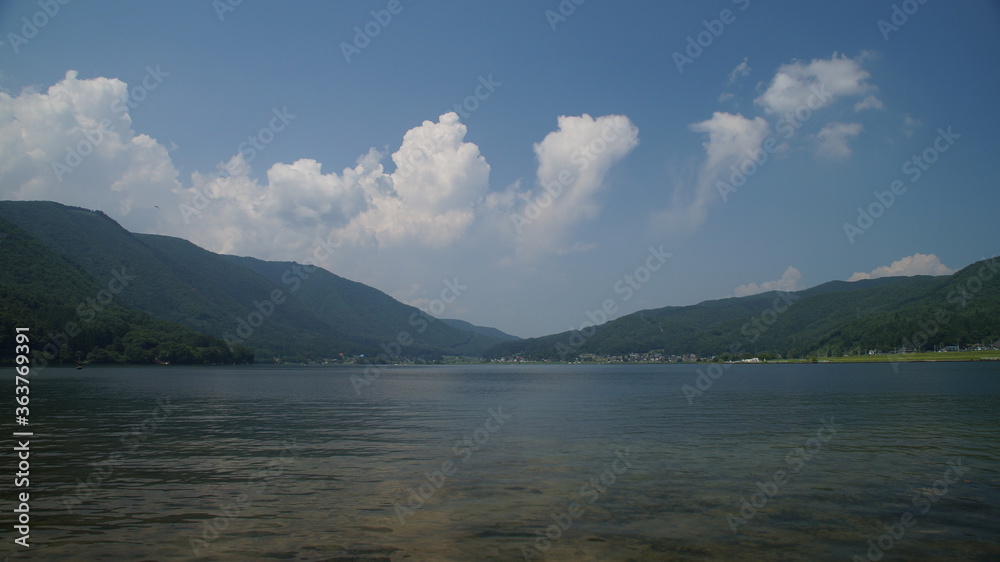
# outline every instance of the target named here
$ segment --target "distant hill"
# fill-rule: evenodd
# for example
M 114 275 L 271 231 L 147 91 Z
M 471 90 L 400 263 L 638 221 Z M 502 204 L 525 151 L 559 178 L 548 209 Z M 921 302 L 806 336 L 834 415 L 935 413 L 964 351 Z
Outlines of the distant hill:
M 451 319 L 442 319 L 442 322 L 461 330 L 477 333 L 503 341 L 509 341 L 520 340 L 521 338 L 506 333 L 496 328 L 477 326 L 463 320 Z
M 99 277 L 92 275 L 81 265 L 58 253 L 11 222 L 0 216 L 0 362 L 13 360 L 15 327 L 29 328 L 33 363 L 37 368 L 52 364 L 89 362 L 100 363 L 244 363 L 253 361 L 252 351 L 242 346 L 229 346 L 219 338 L 205 335 L 175 323 L 156 319 L 144 312 L 124 304 L 122 297 L 132 289 L 134 280 L 128 269 L 114 269 Z
M 886 278 L 853 282 L 834 281 L 793 293 L 773 292 L 635 312 L 591 329 L 522 340 L 498 330 L 455 320 L 434 318 L 371 287 L 295 263 L 215 254 L 179 238 L 128 232 L 102 212 L 48 202 L 0 202 L 0 361 L 11 358 L 13 327 L 30 326 L 38 350 L 50 344 L 51 361 L 210 363 L 331 360 L 364 355 L 367 360 L 438 359 L 446 355 L 571 360 L 584 354 L 613 355 L 654 352 L 670 355 L 728 356 L 827 356 L 904 348 L 922 349 L 1000 340 L 1000 260 L 978 262 L 950 276 Z
M 387 358 L 438 358 L 445 354 L 479 356 L 484 350 L 506 339 L 483 330 L 462 330 L 397 301 L 377 290 L 319 269 L 306 274 L 302 265 L 215 254 L 177 237 L 130 233 L 102 212 L 48 202 L 0 201 L 0 218 L 9 238 L 0 243 L 0 287 L 8 295 L 3 322 L 28 322 L 38 317 L 25 312 L 25 302 L 55 294 L 71 321 L 73 308 L 83 299 L 91 298 L 119 271 L 133 278 L 126 289 L 115 295 L 114 302 L 122 314 L 142 314 L 151 321 L 166 322 L 189 333 L 224 339 L 234 347 L 246 346 L 253 349 L 259 362 L 279 358 L 296 361 L 331 359 L 362 354 L 370 358 L 385 352 Z M 75 340 L 74 347 L 88 353 L 81 340 Z M 38 270 L 50 272 L 42 278 L 33 273 Z
M 572 331 L 542 337 L 502 343 L 485 352 L 491 358 L 519 356 L 530 359 L 571 360 L 583 354 L 610 355 L 655 352 L 671 355 L 696 354 L 703 357 L 771 355 L 784 357 L 831 356 L 875 350 L 889 351 L 904 347 L 931 350 L 936 346 L 995 342 L 1000 338 L 1000 259 L 981 261 L 949 276 L 934 277 L 926 276 L 883 278 L 853 282 L 833 281 L 806 290 L 789 293 L 770 292 L 744 297 L 706 301 L 695 305 L 638 311 L 584 332 Z

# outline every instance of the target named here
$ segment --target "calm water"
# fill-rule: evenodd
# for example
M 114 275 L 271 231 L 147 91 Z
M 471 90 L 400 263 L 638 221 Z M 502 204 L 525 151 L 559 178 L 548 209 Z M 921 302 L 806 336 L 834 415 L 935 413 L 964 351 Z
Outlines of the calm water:
M 11 508 L 5 508 L 5 552 L 11 560 L 332 559 L 436 560 L 808 560 L 853 558 L 1000 560 L 1000 364 L 903 364 L 896 374 L 888 365 L 732 365 L 689 405 L 681 386 L 695 386 L 696 366 L 533 366 L 391 367 L 357 393 L 351 379 L 363 373 L 354 368 L 132 368 L 43 371 L 31 383 L 31 550 L 12 545 Z M 3 501 L 10 507 L 15 493 L 8 478 Z M 14 473 L 13 455 L 8 453 L 5 470 Z

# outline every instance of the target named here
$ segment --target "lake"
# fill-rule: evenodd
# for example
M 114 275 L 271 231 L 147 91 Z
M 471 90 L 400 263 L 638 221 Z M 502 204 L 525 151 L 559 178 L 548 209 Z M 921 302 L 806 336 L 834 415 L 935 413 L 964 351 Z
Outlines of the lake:
M 163 560 L 331 560 L 807 560 L 1000 559 L 1000 363 L 963 363 L 866 364 L 734 365 L 707 371 L 700 365 L 514 365 L 382 367 L 365 379 L 361 367 L 88 368 L 84 370 L 49 369 L 32 375 L 30 428 L 31 465 L 30 550 L 14 544 L 9 522 L 5 547 L 10 559 Z M 15 490 L 8 479 L 4 502 L 14 506 Z M 7 467 L 13 475 L 16 461 L 10 452 Z M 13 398 L 13 376 L 4 389 Z

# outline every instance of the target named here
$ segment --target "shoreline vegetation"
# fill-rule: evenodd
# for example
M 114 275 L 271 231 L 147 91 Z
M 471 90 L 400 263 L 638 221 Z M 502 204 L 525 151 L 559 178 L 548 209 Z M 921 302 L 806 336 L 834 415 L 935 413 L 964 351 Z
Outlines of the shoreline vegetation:
M 611 360 L 577 361 L 539 361 L 535 360 L 509 361 L 492 361 L 480 358 L 448 356 L 439 361 L 406 361 L 388 364 L 379 364 L 383 366 L 430 366 L 453 365 L 611 365 L 632 364 L 639 365 L 700 364 L 711 363 L 757 365 L 795 364 L 858 363 L 891 363 L 1000 361 L 1000 350 L 986 350 L 982 351 L 934 352 L 842 356 L 838 357 L 816 357 L 751 361 L 744 360 L 726 361 L 714 361 L 708 358 L 695 361 L 659 361 L 641 360 L 633 361 Z M 139 366 L 162 367 L 223 366 L 313 366 L 336 367 L 364 367 L 375 363 L 333 362 L 303 362 L 283 361 L 279 363 L 214 364 L 210 365 L 184 364 L 102 363 L 83 362 L 82 365 L 90 367 L 126 367 Z M 72 369 L 76 367 L 74 363 L 53 364 L 51 368 L 59 368 Z M 1 362 L 0 366 L 11 366 L 13 363 Z
M 811 364 L 834 363 L 900 363 L 923 362 L 959 362 L 1000 361 L 1000 350 L 988 351 L 950 352 L 931 352 L 898 354 L 864 355 L 833 357 L 778 359 L 751 361 L 736 360 L 732 361 L 714 361 L 707 359 L 696 361 L 679 361 L 675 362 L 661 361 L 578 361 L 570 362 L 548 361 L 521 361 L 493 362 L 489 364 L 558 364 L 581 365 L 624 364 L 695 364 L 712 363 L 758 365 L 779 364 Z M 475 364 L 477 361 L 469 361 L 468 364 Z M 450 364 L 463 364 L 457 361 Z

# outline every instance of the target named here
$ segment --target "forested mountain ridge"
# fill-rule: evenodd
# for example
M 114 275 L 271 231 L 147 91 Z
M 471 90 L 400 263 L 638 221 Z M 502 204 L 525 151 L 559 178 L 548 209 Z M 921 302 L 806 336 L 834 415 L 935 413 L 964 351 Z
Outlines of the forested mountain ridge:
M 1000 257 L 978 262 L 948 276 L 890 277 L 852 282 L 833 281 L 805 290 L 788 293 L 770 292 L 744 297 L 705 301 L 696 305 L 645 310 L 630 314 L 593 328 L 499 344 L 485 353 L 488 358 L 518 357 L 540 360 L 573 360 L 582 355 L 620 355 L 653 353 L 662 355 L 745 356 L 763 355 L 781 357 L 834 356 L 851 353 L 890 352 L 902 349 L 932 350 L 936 347 L 996 342 L 1000 337 Z
M 0 202 L 0 347 L 12 337 L 14 325 L 31 327 L 40 349 L 50 345 L 52 361 L 215 363 L 258 361 L 318 361 L 365 356 L 364 361 L 390 361 L 459 355 L 473 357 L 572 360 L 584 355 L 642 354 L 715 356 L 754 355 L 787 357 L 824 356 L 905 349 L 924 350 L 1000 340 L 1000 259 L 979 261 L 949 276 L 894 277 L 852 282 L 834 281 L 794 293 L 773 292 L 635 312 L 593 328 L 524 340 L 459 320 L 440 320 L 368 286 L 301 264 L 215 254 L 180 238 L 128 232 L 102 212 L 48 202 Z M 9 345 L 0 352 L 0 360 L 9 356 Z
M 102 363 L 247 363 L 253 360 L 253 351 L 243 346 L 228 346 L 222 339 L 205 335 L 175 323 L 155 319 L 146 313 L 121 303 L 120 295 L 127 292 L 135 279 L 126 268 L 110 271 L 105 280 L 92 276 L 79 265 L 59 254 L 12 223 L 0 217 L 0 360 L 12 358 L 14 351 L 13 339 L 15 328 L 28 328 L 34 365 L 41 368 L 50 364 L 87 362 Z
M 409 358 L 439 358 L 445 354 L 477 356 L 503 338 L 487 332 L 462 330 L 397 301 L 382 292 L 317 268 L 306 274 L 303 265 L 215 254 L 179 238 L 128 232 L 102 212 L 48 202 L 0 201 L 0 222 L 8 238 L 0 246 L 0 288 L 8 298 L 0 315 L 0 326 L 35 323 L 47 330 L 81 319 L 75 307 L 98 294 L 106 283 L 123 284 L 115 276 L 128 280 L 109 300 L 108 308 L 126 315 L 138 315 L 188 333 L 213 338 L 213 345 L 242 350 L 253 348 L 258 361 L 286 360 L 315 361 L 364 355 L 369 358 L 386 353 L 383 348 L 402 338 L 408 342 L 396 355 L 384 355 L 382 361 Z M 106 333 L 122 352 L 109 359 L 134 361 L 120 342 L 126 332 L 113 328 Z M 29 301 L 60 309 L 47 322 L 25 305 Z M 75 338 L 63 353 L 90 355 L 89 340 Z M 170 361 L 166 353 L 154 353 L 153 360 Z M 98 352 L 93 360 L 109 358 Z

